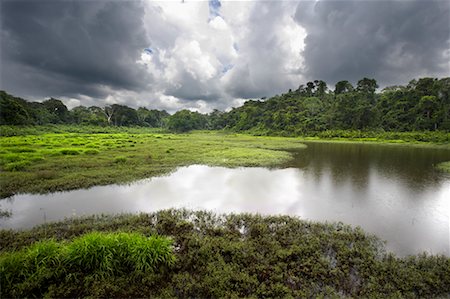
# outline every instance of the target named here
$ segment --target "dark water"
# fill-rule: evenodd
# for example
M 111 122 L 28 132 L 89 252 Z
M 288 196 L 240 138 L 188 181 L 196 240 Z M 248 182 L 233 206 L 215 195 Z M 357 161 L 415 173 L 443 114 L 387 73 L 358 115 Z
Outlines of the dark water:
M 282 169 L 248 168 L 231 169 L 196 165 L 181 168 L 168 176 L 144 180 L 125 186 L 113 185 L 47 195 L 20 195 L 0 201 L 0 209 L 13 212 L 10 218 L 0 218 L 0 228 L 27 228 L 37 224 L 62 219 L 66 217 L 106 213 L 135 212 L 148 212 L 174 207 L 179 208 L 204 209 L 220 212 L 249 212 L 265 214 L 289 214 L 312 220 L 329 221 L 340 221 L 348 224 L 357 225 L 387 241 L 386 248 L 402 256 L 425 251 L 450 255 L 450 176 L 435 170 L 433 164 L 450 160 L 449 150 L 401 146 L 366 144 L 324 143 L 308 142 L 308 148 L 297 152 L 294 160 Z

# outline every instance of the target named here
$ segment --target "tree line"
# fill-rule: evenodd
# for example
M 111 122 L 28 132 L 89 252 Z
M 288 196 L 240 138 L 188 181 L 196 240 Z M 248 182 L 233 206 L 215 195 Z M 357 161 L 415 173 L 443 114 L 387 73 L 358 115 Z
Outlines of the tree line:
M 169 112 L 141 107 L 136 109 L 123 105 L 115 104 L 103 107 L 91 106 L 92 107 L 79 106 L 69 110 L 60 100 L 52 98 L 41 102 L 30 102 L 0 91 L 0 125 L 24 125 L 69 124 L 109 126 L 140 126 L 166 128 L 173 131 L 184 132 L 196 129 L 227 129 L 237 131 L 251 131 L 277 134 L 284 133 L 294 135 L 299 135 L 330 130 L 435 131 L 450 131 L 450 78 L 423 78 L 411 81 L 405 86 L 398 85 L 387 87 L 377 93 L 378 84 L 375 79 L 363 78 L 354 86 L 348 81 L 339 81 L 331 91 L 325 81 L 317 80 L 309 82 L 285 93 L 268 99 L 246 101 L 243 106 L 235 108 L 228 112 L 215 110 L 207 115 L 183 109 L 170 116 Z
M 282 132 L 300 134 L 330 130 L 374 130 L 399 131 L 450 130 L 450 78 L 437 79 L 433 78 L 424 78 L 410 81 L 407 86 L 390 86 L 377 93 L 378 84 L 375 79 L 363 78 L 354 87 L 349 81 L 341 81 L 336 84 L 334 90 L 329 90 L 325 82 L 318 80 L 302 85 L 296 90 L 277 96 L 265 101 L 248 101 L 242 106 L 231 110 L 226 116 L 226 126 L 235 130 L 257 130 L 271 132 Z

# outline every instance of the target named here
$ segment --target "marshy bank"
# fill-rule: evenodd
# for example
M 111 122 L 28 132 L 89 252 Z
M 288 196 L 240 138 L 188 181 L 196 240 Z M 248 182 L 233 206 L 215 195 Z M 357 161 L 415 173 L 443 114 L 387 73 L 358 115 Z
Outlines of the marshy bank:
M 19 251 L 36 242 L 51 239 L 55 247 L 62 246 L 73 246 L 81 236 L 93 232 L 109 233 L 126 232 L 148 237 L 159 235 L 171 238 L 175 262 L 145 271 L 132 268 L 130 272 L 112 271 L 108 272 L 101 268 L 103 258 L 94 243 L 85 250 L 98 253 L 92 257 L 92 264 L 76 267 L 77 271 L 71 272 L 69 266 L 62 270 L 64 275 L 49 271 L 36 272 L 32 281 L 27 281 L 25 276 L 16 277 L 12 286 L 2 288 L 2 296 L 24 297 L 28 296 L 75 297 L 93 296 L 124 297 L 282 297 L 290 296 L 301 297 L 333 296 L 346 297 L 433 297 L 450 296 L 450 258 L 442 256 L 421 255 L 399 258 L 385 252 L 381 241 L 359 229 L 339 223 L 317 223 L 286 216 L 263 216 L 248 214 L 227 214 L 217 215 L 209 212 L 181 210 L 167 210 L 154 213 L 135 215 L 103 215 L 74 219 L 45 225 L 22 231 L 0 230 L 1 265 L 2 279 L 5 279 L 5 259 L 10 251 Z M 39 285 L 31 283 L 39 280 Z

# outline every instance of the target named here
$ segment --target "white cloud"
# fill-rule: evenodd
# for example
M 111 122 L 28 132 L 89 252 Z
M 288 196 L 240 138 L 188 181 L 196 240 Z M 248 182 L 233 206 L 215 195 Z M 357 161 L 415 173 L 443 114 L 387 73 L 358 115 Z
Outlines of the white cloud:
M 218 16 L 209 17 L 208 2 L 147 2 L 145 23 L 152 53 L 143 53 L 139 63 L 145 64 L 149 73 L 156 79 L 151 92 L 162 100 L 171 97 L 179 99 L 174 105 L 200 111 L 210 111 L 215 108 L 224 109 L 236 104 L 235 99 L 251 98 L 273 95 L 298 85 L 301 79 L 299 72 L 302 65 L 301 54 L 305 32 L 292 18 L 296 3 L 287 2 L 278 3 L 256 2 L 223 2 Z M 187 101 L 193 105 L 185 105 Z

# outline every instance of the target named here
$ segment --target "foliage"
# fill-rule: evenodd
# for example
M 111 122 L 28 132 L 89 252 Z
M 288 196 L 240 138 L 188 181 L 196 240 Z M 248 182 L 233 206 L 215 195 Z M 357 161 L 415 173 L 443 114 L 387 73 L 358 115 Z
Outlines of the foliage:
M 75 283 L 81 286 L 87 285 L 100 278 L 107 279 L 111 277 L 132 275 L 143 276 L 147 273 L 157 272 L 164 267 L 172 266 L 176 260 L 172 252 L 172 241 L 165 237 L 156 236 L 146 237 L 138 233 L 108 233 L 92 232 L 76 238 L 70 242 L 50 240 L 43 240 L 23 248 L 19 251 L 5 252 L 0 255 L 0 276 L 2 288 L 2 296 L 7 297 L 41 297 L 53 288 L 58 289 L 60 284 Z
M 442 256 L 419 255 L 401 258 L 385 253 L 383 243 L 375 237 L 365 233 L 359 228 L 352 228 L 341 223 L 316 223 L 289 216 L 264 216 L 245 214 L 216 215 L 205 211 L 167 210 L 150 214 L 109 216 L 105 215 L 69 219 L 65 221 L 41 226 L 28 231 L 0 231 L 0 250 L 4 252 L 2 256 L 14 256 L 18 253 L 27 252 L 27 246 L 50 235 L 60 241 L 51 241 L 48 251 L 51 258 L 46 264 L 57 264 L 67 259 L 73 267 L 63 267 L 65 276 L 49 278 L 44 270 L 36 278 L 40 278 L 39 289 L 25 288 L 16 296 L 85 297 L 198 297 L 202 298 L 223 297 L 366 297 L 374 298 L 399 297 L 445 297 L 450 295 L 450 258 Z M 92 231 L 112 232 L 119 231 L 133 231 L 151 235 L 158 234 L 172 236 L 177 261 L 167 271 L 150 271 L 139 273 L 137 265 L 131 268 L 136 272 L 126 275 L 128 262 L 133 251 L 127 250 L 129 241 L 114 243 L 109 240 L 100 246 L 96 236 L 105 236 L 97 232 L 89 237 L 77 237 Z M 66 259 L 57 258 L 61 248 L 66 248 L 65 256 L 72 254 L 78 258 Z M 113 254 L 119 258 L 112 259 L 108 258 L 113 246 L 118 246 Z M 22 268 L 12 267 L 10 272 L 14 275 Z M 113 233 L 115 241 L 120 237 Z M 142 259 L 136 257 L 136 263 Z
M 308 82 L 306 86 L 301 85 L 297 90 L 263 101 L 247 101 L 243 106 L 233 109 L 224 115 L 226 128 L 238 131 L 248 130 L 262 132 L 266 134 L 281 134 L 294 136 L 301 135 L 313 135 L 319 132 L 331 130 L 394 131 L 450 131 L 450 78 L 437 79 L 431 78 L 422 78 L 417 81 L 413 80 L 406 87 L 398 86 L 385 88 L 381 93 L 376 93 L 377 84 L 374 79 L 365 78 L 359 80 L 356 89 L 347 81 L 341 81 L 337 83 L 334 92 L 325 92 L 327 88 L 323 81 Z
M 187 132 L 192 130 L 205 129 L 208 121 L 206 117 L 198 112 L 194 112 L 187 110 L 182 110 L 177 112 L 169 118 L 167 125 L 168 129 L 175 132 Z
M 209 115 L 182 109 L 171 116 L 166 111 L 152 110 L 142 107 L 136 109 L 123 105 L 114 104 L 103 108 L 94 106 L 90 107 L 78 106 L 69 111 L 61 101 L 53 98 L 42 102 L 29 102 L 0 91 L 0 125 L 23 125 L 68 124 L 106 126 L 138 126 L 168 129 L 174 132 L 185 132 L 193 130 L 218 129 L 226 128 L 235 131 L 255 131 L 267 134 L 288 135 L 292 136 L 309 135 L 328 130 L 399 131 L 450 131 L 450 78 L 424 78 L 413 80 L 406 86 L 390 86 L 377 93 L 378 84 L 375 79 L 362 78 L 354 88 L 349 81 L 340 81 L 336 83 L 334 91 L 328 89 L 327 84 L 319 79 L 301 86 L 295 91 L 290 90 L 284 94 L 275 96 L 267 100 L 249 100 L 242 106 L 225 113 L 214 109 Z

